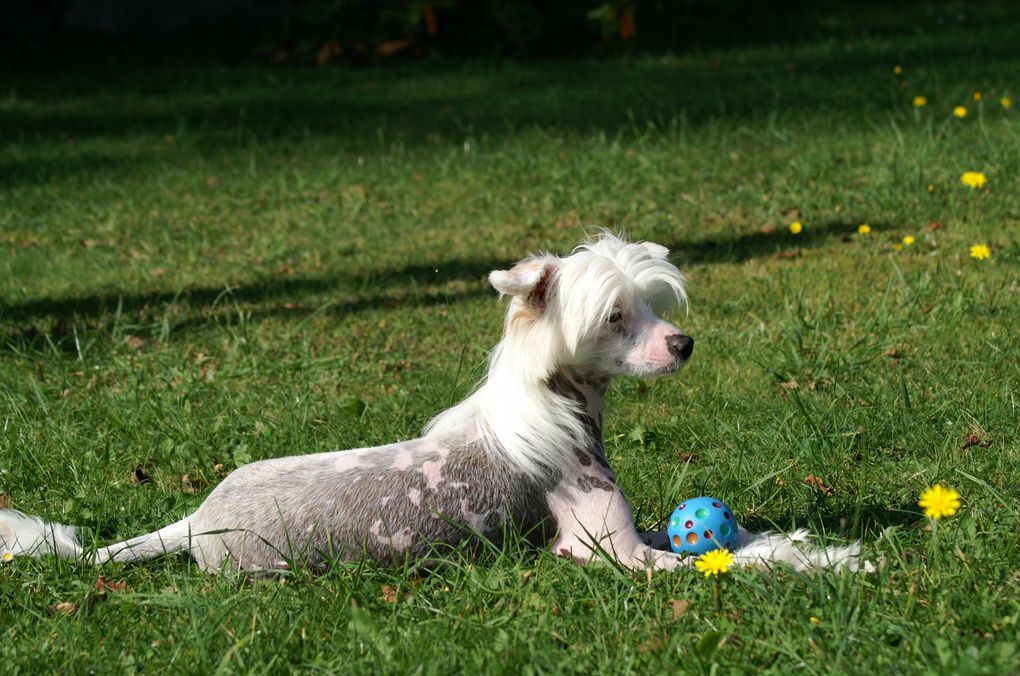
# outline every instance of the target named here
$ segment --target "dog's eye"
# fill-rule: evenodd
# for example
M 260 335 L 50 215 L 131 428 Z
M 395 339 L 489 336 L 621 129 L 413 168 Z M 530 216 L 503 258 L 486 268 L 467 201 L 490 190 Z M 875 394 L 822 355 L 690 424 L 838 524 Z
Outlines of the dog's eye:
M 618 322 L 622 319 L 622 312 L 619 310 L 614 310 L 610 315 L 608 319 L 608 323 L 614 324 Z

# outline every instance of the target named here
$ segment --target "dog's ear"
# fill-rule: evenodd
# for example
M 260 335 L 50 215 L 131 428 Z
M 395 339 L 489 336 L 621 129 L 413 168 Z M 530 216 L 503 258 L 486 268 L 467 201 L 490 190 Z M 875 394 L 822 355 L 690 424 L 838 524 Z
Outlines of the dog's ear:
M 559 266 L 560 261 L 557 257 L 550 255 L 539 257 L 534 257 L 523 260 L 509 270 L 494 270 L 489 275 L 489 280 L 492 285 L 500 294 L 514 296 L 526 301 L 535 308 L 542 309 L 546 306 L 552 286 L 551 282 Z
M 668 257 L 669 249 L 661 245 L 651 242 L 644 241 L 639 244 L 649 251 L 652 256 L 664 259 Z

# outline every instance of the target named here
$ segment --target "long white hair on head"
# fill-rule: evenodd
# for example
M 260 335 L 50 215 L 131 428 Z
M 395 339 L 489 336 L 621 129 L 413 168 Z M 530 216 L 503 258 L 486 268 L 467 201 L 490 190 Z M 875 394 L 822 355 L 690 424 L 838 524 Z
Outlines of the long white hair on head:
M 659 313 L 686 302 L 683 276 L 667 259 L 668 249 L 652 243 L 628 243 L 605 231 L 598 238 L 581 244 L 565 259 L 547 253 L 526 258 L 509 270 L 495 270 L 488 277 L 501 296 L 511 296 L 502 339 L 490 354 L 488 374 L 479 388 L 460 404 L 438 415 L 425 427 L 425 434 L 447 444 L 478 444 L 490 454 L 533 476 L 547 475 L 589 433 L 582 422 L 579 403 L 550 389 L 548 382 L 558 369 L 568 366 L 585 366 L 576 362 L 585 345 L 598 335 L 615 306 L 643 301 Z
M 561 292 L 557 297 L 564 338 L 570 353 L 575 356 L 582 343 L 599 332 L 614 309 L 631 307 L 640 302 L 648 305 L 654 314 L 660 316 L 687 304 L 686 281 L 682 274 L 668 259 L 668 248 L 649 242 L 629 243 L 604 230 L 599 238 L 578 245 L 566 260 L 559 276 Z

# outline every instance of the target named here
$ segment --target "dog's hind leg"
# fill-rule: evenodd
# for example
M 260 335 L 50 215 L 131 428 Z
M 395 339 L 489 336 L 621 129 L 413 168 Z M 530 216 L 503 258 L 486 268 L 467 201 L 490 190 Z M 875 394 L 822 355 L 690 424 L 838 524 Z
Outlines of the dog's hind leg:
M 190 552 L 198 544 L 192 533 L 189 517 L 154 532 L 100 548 L 95 552 L 84 557 L 99 566 L 110 561 L 122 562 L 149 559 L 166 554 L 186 550 Z

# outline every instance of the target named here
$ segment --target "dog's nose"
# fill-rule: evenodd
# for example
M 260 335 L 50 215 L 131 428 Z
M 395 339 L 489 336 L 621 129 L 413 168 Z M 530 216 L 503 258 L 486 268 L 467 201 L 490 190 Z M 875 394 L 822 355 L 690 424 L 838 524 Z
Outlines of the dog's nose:
M 691 337 L 681 334 L 673 334 L 666 338 L 667 345 L 670 353 L 680 359 L 686 361 L 691 356 L 694 346 L 694 341 Z

